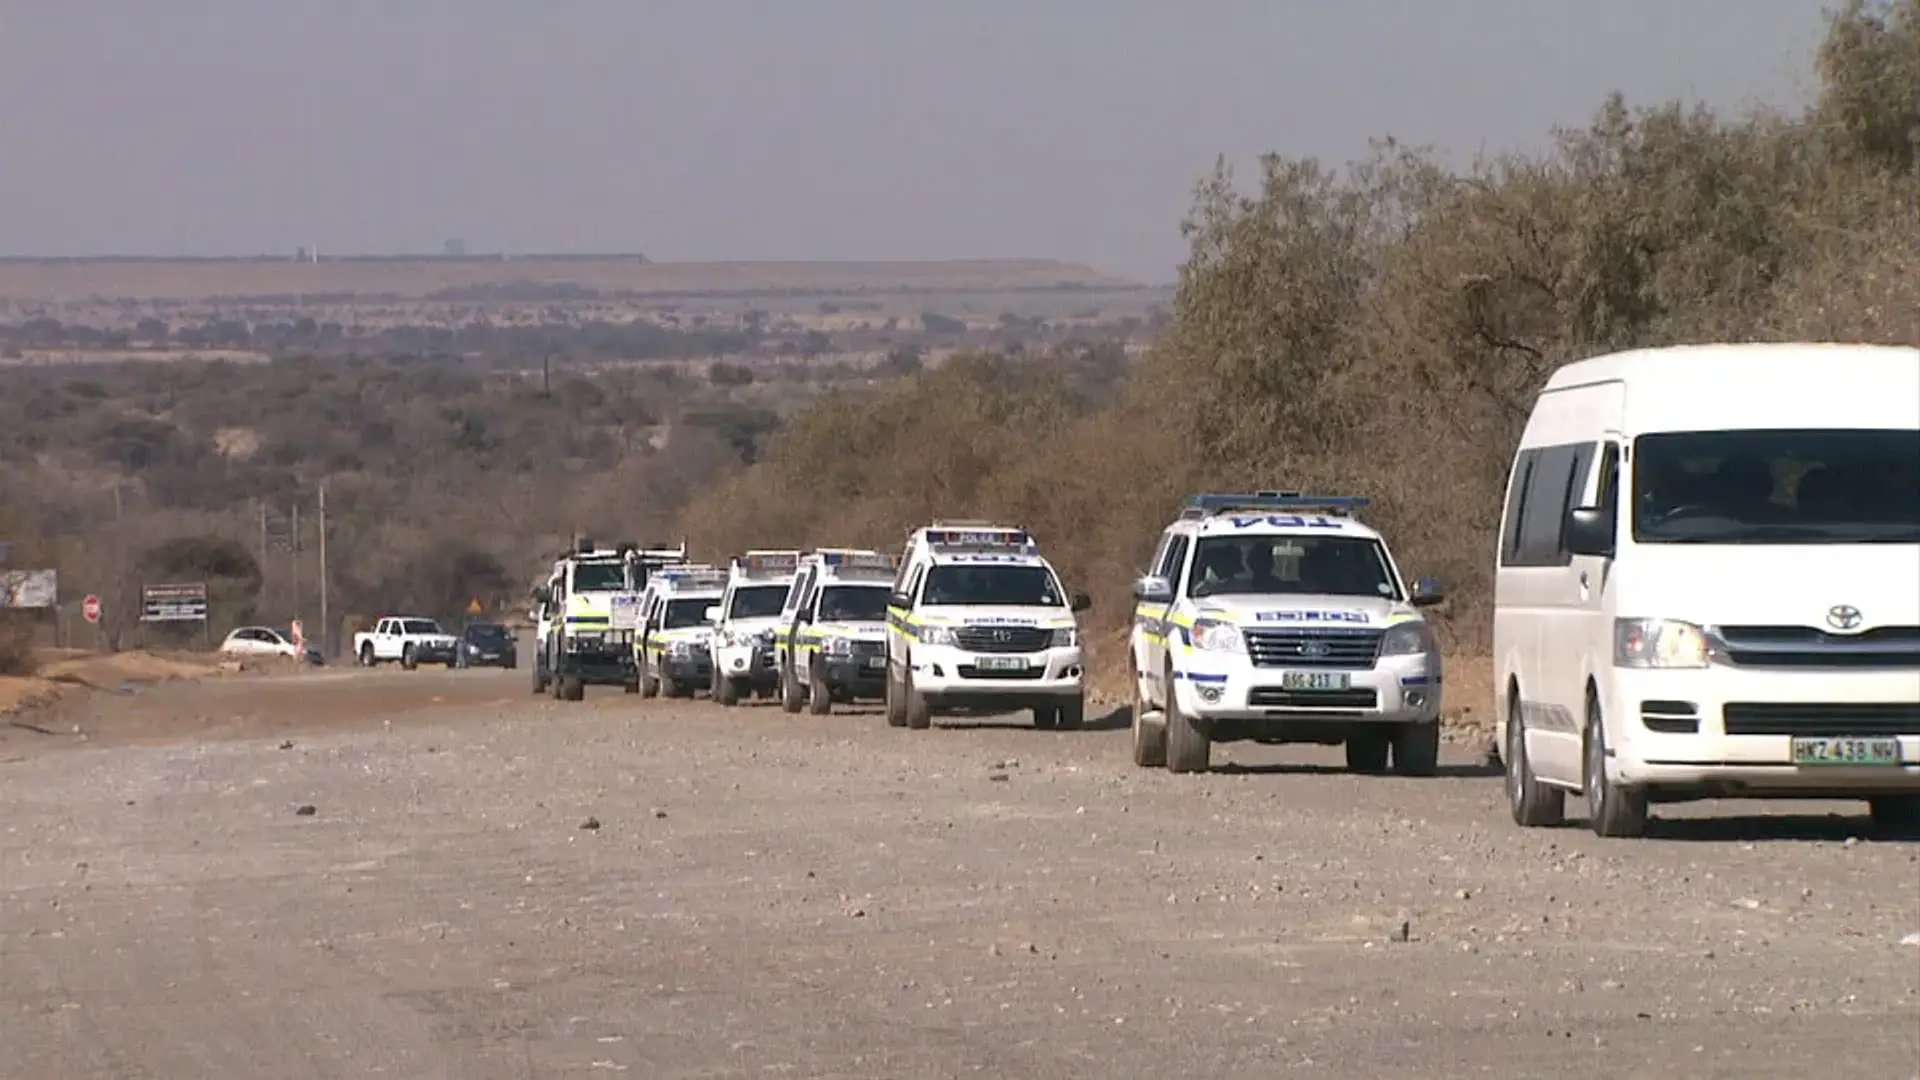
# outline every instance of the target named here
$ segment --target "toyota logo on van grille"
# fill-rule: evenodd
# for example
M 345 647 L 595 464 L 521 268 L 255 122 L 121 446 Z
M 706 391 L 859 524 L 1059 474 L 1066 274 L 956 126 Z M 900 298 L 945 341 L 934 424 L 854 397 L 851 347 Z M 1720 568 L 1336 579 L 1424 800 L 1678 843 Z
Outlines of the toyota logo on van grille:
M 1010 630 L 1003 628 L 992 631 L 992 640 L 998 643 L 1003 643 L 1010 642 L 1012 638 L 1012 634 Z
M 1844 631 L 1858 628 L 1863 620 L 1862 614 L 1858 608 L 1845 604 L 1832 606 L 1826 614 L 1826 622 L 1835 629 Z
M 1318 641 L 1309 641 L 1299 646 L 1299 651 L 1301 655 L 1309 657 L 1325 657 L 1331 653 L 1331 646 L 1324 642 Z

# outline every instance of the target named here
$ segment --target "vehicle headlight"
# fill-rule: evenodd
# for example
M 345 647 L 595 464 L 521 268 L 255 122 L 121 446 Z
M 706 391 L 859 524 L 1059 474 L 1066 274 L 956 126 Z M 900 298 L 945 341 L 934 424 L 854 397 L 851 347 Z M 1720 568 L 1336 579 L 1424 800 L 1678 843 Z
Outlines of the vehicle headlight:
M 1437 642 L 1430 626 L 1423 620 L 1414 620 L 1390 627 L 1385 633 L 1381 641 L 1380 656 L 1402 656 L 1421 655 L 1438 651 Z
M 1204 651 L 1236 652 L 1244 650 L 1244 640 L 1239 628 L 1234 623 L 1212 618 L 1196 619 L 1190 635 L 1194 647 Z
M 853 651 L 853 640 L 843 637 L 833 637 L 825 640 L 823 644 L 824 651 L 833 655 L 847 655 Z
M 950 627 L 942 627 L 922 626 L 919 631 L 919 640 L 922 644 L 940 646 L 953 646 L 958 644 L 954 629 Z
M 1053 629 L 1049 645 L 1050 648 L 1064 648 L 1075 647 L 1080 643 L 1077 628 L 1069 627 Z
M 1690 623 L 1664 619 L 1616 618 L 1614 624 L 1614 664 L 1621 667 L 1649 669 L 1655 668 L 1670 669 L 1703 668 L 1707 666 L 1709 653 L 1706 637 L 1701 627 Z
M 694 650 L 694 643 L 686 641 L 674 641 L 668 647 L 668 651 L 671 656 L 680 657 L 686 657 L 692 654 Z

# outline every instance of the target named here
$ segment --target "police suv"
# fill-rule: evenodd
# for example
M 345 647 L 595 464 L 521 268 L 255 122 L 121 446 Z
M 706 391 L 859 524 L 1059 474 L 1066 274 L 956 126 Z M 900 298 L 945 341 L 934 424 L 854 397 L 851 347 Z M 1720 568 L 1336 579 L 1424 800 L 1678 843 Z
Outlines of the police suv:
M 1056 572 L 1025 529 L 982 522 L 937 521 L 910 534 L 887 609 L 887 720 L 892 727 L 928 728 L 933 714 L 964 711 L 1001 712 L 1028 709 L 1039 728 L 1078 728 L 1084 717 L 1082 651 L 1075 614 L 1091 606 L 1086 594 L 1066 595 Z
M 710 612 L 728 583 L 725 571 L 703 564 L 686 564 L 654 572 L 643 596 L 641 623 L 634 644 L 643 697 L 689 697 L 710 684 L 712 673 L 710 647 L 713 630 Z
M 1350 770 L 1382 772 L 1390 762 L 1403 775 L 1430 775 L 1437 765 L 1443 660 L 1435 636 L 1419 610 L 1443 599 L 1439 582 L 1424 577 L 1407 587 L 1382 536 L 1354 516 L 1367 499 L 1260 492 L 1198 495 L 1163 533 L 1149 569 L 1134 585 L 1136 608 L 1130 646 L 1134 691 L 1132 751 L 1135 764 L 1184 772 L 1206 771 L 1213 742 L 1344 744 Z
M 782 710 L 797 714 L 804 703 L 814 715 L 827 715 L 834 701 L 881 698 L 885 695 L 887 599 L 900 561 L 895 556 L 871 550 L 838 548 L 817 550 L 804 558 L 783 607 L 775 647 Z
M 775 666 L 774 641 L 782 607 L 798 571 L 801 553 L 796 550 L 752 550 L 732 561 L 725 593 L 712 616 L 715 627 L 712 695 L 719 704 L 732 706 L 747 694 L 770 696 L 778 686 L 778 674 Z

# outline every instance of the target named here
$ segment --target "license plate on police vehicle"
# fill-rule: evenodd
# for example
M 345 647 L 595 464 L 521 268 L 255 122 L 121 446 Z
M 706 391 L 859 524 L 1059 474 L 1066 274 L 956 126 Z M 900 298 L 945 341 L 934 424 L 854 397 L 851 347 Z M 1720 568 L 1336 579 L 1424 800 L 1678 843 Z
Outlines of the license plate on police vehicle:
M 1349 689 L 1349 674 L 1344 672 L 1287 672 L 1282 674 L 1282 688 L 1289 690 L 1320 691 L 1334 691 Z
M 1797 765 L 1840 766 L 1871 766 L 1900 765 L 1901 758 L 1898 740 L 1894 738 L 1862 738 L 1794 737 L 1791 744 L 1791 761 Z
M 1028 665 L 1026 658 L 1017 656 L 980 656 L 975 658 L 975 666 L 981 670 L 992 671 L 1017 671 L 1024 670 Z

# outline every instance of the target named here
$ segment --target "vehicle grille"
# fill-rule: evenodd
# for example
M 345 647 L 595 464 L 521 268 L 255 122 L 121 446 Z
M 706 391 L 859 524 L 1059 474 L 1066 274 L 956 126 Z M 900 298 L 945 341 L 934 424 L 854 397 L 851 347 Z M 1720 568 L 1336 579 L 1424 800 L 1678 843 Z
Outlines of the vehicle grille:
M 1920 626 L 1886 626 L 1855 634 L 1833 634 L 1813 627 L 1795 626 L 1727 626 L 1714 629 L 1721 654 L 1736 666 L 1786 668 L 1811 667 L 1846 668 L 1920 668 Z
M 848 642 L 848 655 L 859 658 L 884 655 L 886 651 L 886 643 L 882 641 L 860 640 L 853 640 Z
M 1273 708 L 1315 708 L 1370 709 L 1377 706 L 1377 692 L 1369 687 L 1334 691 L 1304 691 L 1265 687 L 1249 690 L 1249 706 Z
M 1857 736 L 1920 735 L 1920 703 L 1735 703 L 1725 704 L 1721 715 L 1726 735 L 1787 735 L 1828 737 Z
M 1257 667 L 1369 670 L 1375 666 L 1384 630 L 1282 630 L 1262 629 L 1243 631 L 1251 661 Z
M 1038 678 L 1044 673 L 1044 668 L 1032 667 L 1010 671 L 1002 670 L 983 670 L 973 665 L 963 664 L 955 666 L 959 676 L 966 679 L 1007 681 L 1012 680 L 1026 680 Z
M 1047 648 L 1052 636 L 1051 629 L 1028 627 L 985 627 L 961 627 L 956 630 L 956 642 L 960 648 L 977 653 L 996 654 L 1037 652 Z

